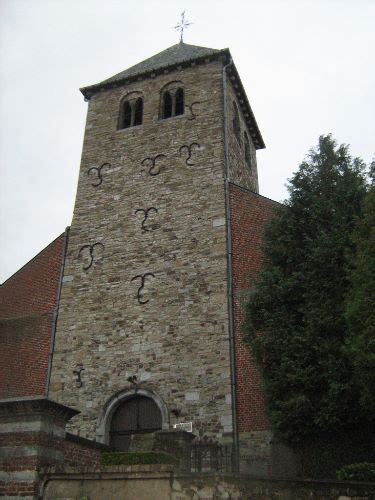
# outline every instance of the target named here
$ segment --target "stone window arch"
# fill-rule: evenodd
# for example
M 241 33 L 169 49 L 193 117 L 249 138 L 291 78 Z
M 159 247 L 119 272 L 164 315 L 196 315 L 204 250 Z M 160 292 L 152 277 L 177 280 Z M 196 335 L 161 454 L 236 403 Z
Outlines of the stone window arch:
M 241 145 L 241 130 L 239 113 L 237 105 L 233 100 L 233 130 L 237 140 L 238 144 Z
M 119 117 L 118 122 L 118 130 L 119 130 L 141 125 L 143 121 L 143 98 L 141 92 L 133 92 L 123 97 L 120 103 Z
M 174 81 L 170 82 L 161 89 L 160 111 L 159 115 L 160 119 L 165 119 L 181 115 L 183 115 L 185 110 L 185 92 L 183 84 L 181 81 Z
M 126 404 L 135 405 L 138 403 L 148 405 L 155 418 L 155 429 L 152 426 L 152 422 L 142 420 L 141 424 L 144 428 L 140 431 L 150 432 L 159 428 L 162 430 L 169 430 L 169 413 L 166 405 L 163 399 L 153 391 L 137 388 L 122 391 L 112 396 L 105 405 L 98 421 L 96 436 L 96 441 L 106 444 L 110 444 L 112 439 L 112 445 L 114 433 L 120 431 L 119 440 L 121 446 L 121 434 L 126 437 L 127 429 L 120 426 L 123 414 L 127 414 Z M 126 438 L 124 438 L 124 442 L 123 446 L 126 447 Z M 138 423 L 134 421 L 134 425 L 137 427 Z M 157 421 L 158 414 L 160 417 L 160 421 Z

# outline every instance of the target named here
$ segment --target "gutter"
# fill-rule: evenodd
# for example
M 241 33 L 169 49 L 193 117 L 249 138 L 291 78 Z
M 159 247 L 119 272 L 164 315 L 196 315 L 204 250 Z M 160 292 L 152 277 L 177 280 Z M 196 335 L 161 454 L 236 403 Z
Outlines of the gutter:
M 232 58 L 229 63 L 223 67 L 222 77 L 223 79 L 223 117 L 224 139 L 224 182 L 225 202 L 226 224 L 227 254 L 227 263 L 228 275 L 227 286 L 228 308 L 229 330 L 229 349 L 231 373 L 231 387 L 232 409 L 233 442 L 234 448 L 234 460 L 235 472 L 239 472 L 239 442 L 237 420 L 236 376 L 236 362 L 235 353 L 234 330 L 233 305 L 233 285 L 232 262 L 233 253 L 232 248 L 231 217 L 229 187 L 229 157 L 228 136 L 227 132 L 228 128 L 227 103 L 227 88 L 226 69 L 233 64 Z
M 70 227 L 68 226 L 65 231 L 63 252 L 61 264 L 60 269 L 60 275 L 58 288 L 57 293 L 56 301 L 56 305 L 54 309 L 53 316 L 51 338 L 50 349 L 49 354 L 48 369 L 46 383 L 46 394 L 48 399 L 49 391 L 50 381 L 52 369 L 52 365 L 55 343 L 57 322 L 60 302 L 62 283 L 64 272 L 66 256 L 68 243 L 69 233 Z

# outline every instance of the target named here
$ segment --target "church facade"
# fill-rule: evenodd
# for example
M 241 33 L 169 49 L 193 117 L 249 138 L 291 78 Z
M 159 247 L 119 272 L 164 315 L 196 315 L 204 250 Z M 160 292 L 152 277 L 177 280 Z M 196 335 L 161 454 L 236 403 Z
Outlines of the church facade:
M 88 103 L 88 109 L 74 216 L 70 229 L 46 250 L 54 254 L 53 284 L 43 305 L 22 306 L 16 317 L 12 307 L 21 295 L 25 304 L 30 300 L 28 274 L 30 267 L 26 266 L 2 285 L 3 308 L 1 314 L 8 357 L 1 397 L 6 398 L 41 395 L 80 412 L 69 423 L 68 431 L 120 450 L 127 450 L 135 436 L 163 429 L 181 428 L 233 445 L 237 455 L 265 465 L 271 452 L 271 435 L 265 414 L 263 394 L 254 362 L 242 339 L 244 306 L 262 263 L 261 239 L 263 225 L 271 217 L 275 203 L 259 195 L 256 152 L 265 145 L 228 49 L 217 50 L 185 44 L 181 42 L 109 79 L 81 90 Z M 44 362 L 30 361 L 42 382 L 30 392 L 25 366 L 30 364 L 25 354 L 43 329 L 43 349 L 35 352 Z M 36 312 L 48 322 L 42 329 L 37 321 L 31 333 L 22 325 Z M 18 359 L 21 382 L 15 382 L 13 374 Z M 35 294 L 52 281 L 48 278 L 33 290 Z M 29 265 L 35 265 L 45 257 L 43 253 Z M 47 277 L 52 265 L 43 267 Z

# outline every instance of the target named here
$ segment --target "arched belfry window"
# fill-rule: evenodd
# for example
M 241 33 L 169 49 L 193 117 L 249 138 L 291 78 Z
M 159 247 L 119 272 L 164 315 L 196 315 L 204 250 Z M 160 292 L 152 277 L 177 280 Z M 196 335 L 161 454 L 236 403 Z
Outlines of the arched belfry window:
M 143 99 L 137 91 L 133 93 L 128 95 L 121 101 L 120 108 L 118 125 L 118 129 L 123 129 L 135 126 L 141 125 L 143 121 Z
M 233 102 L 233 130 L 237 140 L 240 145 L 241 145 L 241 131 L 239 113 L 238 108 L 235 102 Z
M 161 101 L 160 118 L 165 119 L 185 114 L 184 113 L 185 103 L 184 89 L 181 82 L 171 82 L 162 89 L 161 94 Z
M 245 160 L 248 166 L 251 168 L 251 157 L 250 144 L 248 136 L 246 130 L 244 133 L 244 138 L 245 156 Z

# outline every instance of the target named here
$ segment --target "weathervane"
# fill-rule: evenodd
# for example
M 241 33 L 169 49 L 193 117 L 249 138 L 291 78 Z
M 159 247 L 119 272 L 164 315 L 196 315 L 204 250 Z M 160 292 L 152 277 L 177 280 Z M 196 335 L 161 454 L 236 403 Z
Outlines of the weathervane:
M 184 29 L 194 23 L 192 23 L 186 20 L 185 19 L 185 11 L 183 11 L 181 15 L 181 20 L 174 28 L 175 31 L 179 31 L 180 33 L 180 43 L 184 42 L 183 41 L 183 35 Z

